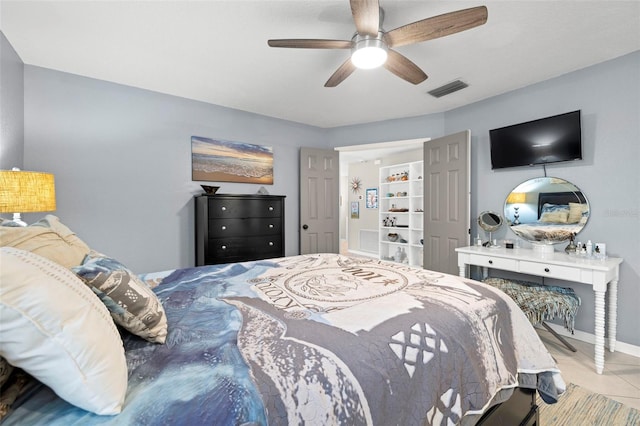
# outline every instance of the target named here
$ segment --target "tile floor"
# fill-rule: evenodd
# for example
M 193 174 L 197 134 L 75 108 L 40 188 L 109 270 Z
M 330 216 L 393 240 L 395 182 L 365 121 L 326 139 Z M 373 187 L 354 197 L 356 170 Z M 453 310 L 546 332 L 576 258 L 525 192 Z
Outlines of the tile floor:
M 602 375 L 598 375 L 595 371 L 594 358 L 594 345 L 574 339 L 564 337 L 579 351 L 574 353 L 567 348 L 550 333 L 542 328 L 536 328 L 541 339 L 558 364 L 565 382 L 575 384 L 583 388 L 603 395 L 633 408 L 640 410 L 640 358 L 619 352 L 612 353 L 605 349 L 605 367 Z

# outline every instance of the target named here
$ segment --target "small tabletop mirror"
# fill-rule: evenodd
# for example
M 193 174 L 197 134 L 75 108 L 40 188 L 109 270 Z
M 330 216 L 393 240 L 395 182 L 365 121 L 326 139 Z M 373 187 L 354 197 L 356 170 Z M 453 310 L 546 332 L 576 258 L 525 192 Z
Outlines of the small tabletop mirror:
M 533 243 L 552 244 L 568 241 L 582 230 L 586 224 L 589 217 L 590 207 L 585 195 L 573 184 L 563 179 L 552 177 L 541 177 L 525 181 L 512 190 L 507 196 L 504 207 L 504 215 L 511 230 L 518 236 Z
M 493 243 L 492 233 L 500 228 L 503 222 L 502 217 L 498 214 L 492 211 L 484 211 L 479 215 L 478 220 L 478 225 L 485 231 L 489 233 L 489 242 L 484 244 L 489 247 L 493 247 L 498 245 Z

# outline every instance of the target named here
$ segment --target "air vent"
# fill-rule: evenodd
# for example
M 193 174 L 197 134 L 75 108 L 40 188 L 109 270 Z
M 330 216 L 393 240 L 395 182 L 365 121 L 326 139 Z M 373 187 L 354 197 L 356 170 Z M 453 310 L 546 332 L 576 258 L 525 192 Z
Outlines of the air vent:
M 460 80 L 456 80 L 452 82 L 427 92 L 431 95 L 437 98 L 444 96 L 465 88 L 469 85 Z

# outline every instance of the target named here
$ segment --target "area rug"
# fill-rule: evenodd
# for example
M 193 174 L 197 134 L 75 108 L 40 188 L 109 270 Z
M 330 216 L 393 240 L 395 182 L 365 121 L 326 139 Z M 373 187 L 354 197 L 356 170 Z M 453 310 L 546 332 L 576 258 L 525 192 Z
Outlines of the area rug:
M 538 399 L 541 426 L 640 426 L 640 411 L 622 404 L 604 396 L 590 391 L 570 383 L 567 387 L 567 391 L 560 398 L 559 403 L 548 405 Z

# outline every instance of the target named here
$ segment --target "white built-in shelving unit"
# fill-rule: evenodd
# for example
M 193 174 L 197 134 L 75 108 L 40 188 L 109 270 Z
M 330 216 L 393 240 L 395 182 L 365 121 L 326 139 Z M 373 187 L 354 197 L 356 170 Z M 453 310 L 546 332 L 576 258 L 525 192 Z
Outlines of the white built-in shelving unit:
M 405 163 L 381 167 L 379 171 L 379 184 L 380 188 L 379 201 L 379 255 L 381 259 L 397 261 L 411 265 L 421 267 L 423 263 L 423 210 L 424 206 L 423 197 L 423 161 Z M 389 234 L 397 234 L 397 241 L 391 241 Z M 401 255 L 397 257 L 399 249 Z

